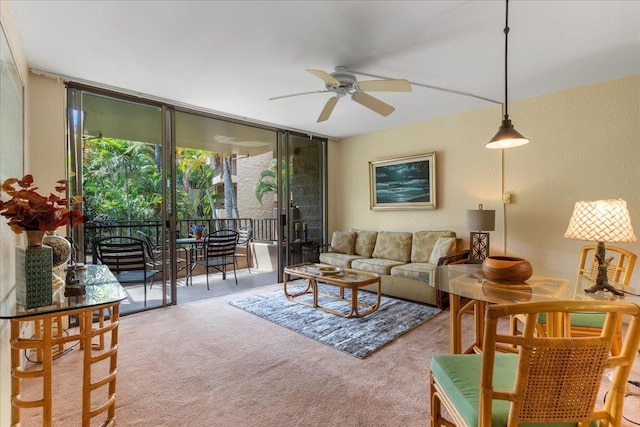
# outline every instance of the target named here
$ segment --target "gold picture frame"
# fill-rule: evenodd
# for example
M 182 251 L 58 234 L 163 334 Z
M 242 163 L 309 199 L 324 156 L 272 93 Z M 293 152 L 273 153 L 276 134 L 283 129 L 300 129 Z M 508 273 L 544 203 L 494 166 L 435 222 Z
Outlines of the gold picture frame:
M 369 162 L 370 190 L 370 209 L 375 210 L 381 210 L 436 209 L 436 152 L 430 153 Z

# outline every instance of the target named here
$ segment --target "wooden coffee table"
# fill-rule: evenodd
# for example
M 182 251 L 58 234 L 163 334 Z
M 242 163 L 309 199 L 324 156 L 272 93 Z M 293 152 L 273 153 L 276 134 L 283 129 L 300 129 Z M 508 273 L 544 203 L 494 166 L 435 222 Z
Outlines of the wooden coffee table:
M 316 308 L 338 316 L 350 318 L 361 318 L 374 312 L 379 308 L 381 299 L 381 280 L 379 274 L 349 269 L 341 269 L 336 273 L 323 272 L 321 267 L 331 267 L 324 264 L 299 264 L 284 268 L 283 288 L 286 298 L 291 301 Z M 351 309 L 349 313 L 344 313 L 330 308 L 319 306 L 318 295 L 350 303 Z M 375 304 L 371 305 L 358 300 L 359 288 L 377 283 L 377 300 Z M 293 275 L 307 280 L 307 286 L 301 292 L 289 292 L 287 288 L 288 281 Z M 339 286 L 339 296 L 318 292 L 318 282 Z M 306 294 L 312 294 L 314 302 L 310 303 L 297 298 Z M 345 288 L 351 291 L 350 298 L 345 298 L 344 294 Z M 365 311 L 359 311 L 361 307 Z

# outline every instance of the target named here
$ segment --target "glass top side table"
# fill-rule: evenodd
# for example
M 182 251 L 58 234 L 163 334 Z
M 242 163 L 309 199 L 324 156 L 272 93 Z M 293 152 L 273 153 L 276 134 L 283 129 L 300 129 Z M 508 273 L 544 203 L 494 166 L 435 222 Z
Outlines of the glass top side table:
M 20 425 L 20 410 L 42 408 L 42 426 L 52 426 L 53 405 L 52 378 L 54 356 L 64 351 L 64 343 L 78 341 L 83 352 L 82 425 L 91 425 L 91 419 L 106 413 L 103 425 L 115 425 L 115 402 L 119 313 L 119 303 L 128 296 L 123 288 L 105 265 L 88 265 L 86 271 L 77 271 L 77 277 L 86 287 L 86 295 L 65 297 L 63 301 L 42 307 L 27 309 L 16 304 L 14 297 L 0 305 L 0 319 L 8 319 L 11 324 L 11 378 L 12 400 L 11 425 Z M 36 385 L 40 381 L 42 389 L 40 399 L 27 401 L 20 396 L 21 381 L 35 381 Z M 80 321 L 77 331 L 66 334 L 62 332 L 62 316 L 77 315 Z M 91 405 L 92 391 L 107 386 L 106 401 L 97 405 Z M 34 353 L 39 365 L 26 364 L 21 356 L 23 351 Z M 92 378 L 103 369 L 91 369 L 100 364 L 108 364 L 105 376 L 101 378 Z M 33 336 L 22 336 L 24 330 L 33 332 Z

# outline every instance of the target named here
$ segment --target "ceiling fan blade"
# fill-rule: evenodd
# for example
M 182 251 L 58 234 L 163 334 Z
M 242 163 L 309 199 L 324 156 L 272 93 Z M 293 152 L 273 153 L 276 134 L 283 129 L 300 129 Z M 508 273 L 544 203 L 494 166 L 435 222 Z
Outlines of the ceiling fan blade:
M 387 91 L 406 92 L 410 92 L 412 89 L 411 85 L 408 80 L 402 79 L 398 79 L 396 80 L 379 80 L 359 81 L 357 84 L 360 90 L 365 91 Z
M 286 95 L 274 97 L 269 98 L 269 100 L 275 100 L 285 98 L 298 96 L 303 95 L 318 93 L 322 93 L 329 92 L 326 90 L 321 90 L 323 91 L 318 90 L 316 91 L 311 91 L 307 92 L 297 93 Z
M 317 120 L 317 122 L 322 122 L 327 120 L 330 116 L 339 99 L 338 97 L 333 97 L 328 100 L 323 109 L 320 115 Z
M 313 74 L 317 77 L 323 80 L 325 83 L 330 84 L 340 85 L 340 81 L 328 73 L 324 71 L 320 70 L 307 69 L 306 71 L 307 71 Z
M 352 95 L 352 99 L 360 104 L 385 117 L 392 113 L 395 109 L 395 108 L 374 97 L 363 92 L 357 92 Z

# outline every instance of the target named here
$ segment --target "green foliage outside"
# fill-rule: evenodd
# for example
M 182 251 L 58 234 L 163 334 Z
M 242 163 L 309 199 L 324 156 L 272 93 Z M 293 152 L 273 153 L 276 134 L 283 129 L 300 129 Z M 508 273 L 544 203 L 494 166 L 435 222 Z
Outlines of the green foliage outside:
M 94 221 L 161 220 L 161 205 L 162 183 L 160 146 L 138 142 L 104 137 L 85 141 L 83 149 L 83 190 L 85 214 Z M 215 175 L 228 175 L 229 171 L 230 155 L 197 149 L 176 148 L 176 189 L 177 197 L 176 216 L 178 220 L 216 218 L 216 201 L 224 199 L 224 194 L 216 194 L 212 181 Z M 239 216 L 231 186 L 224 186 L 231 190 L 227 198 L 230 202 L 227 208 L 227 217 Z
M 277 192 L 277 168 L 278 160 L 273 159 L 266 170 L 262 171 L 259 177 L 258 182 L 255 188 L 255 197 L 262 205 L 264 196 L 268 194 Z M 283 183 L 286 182 L 287 174 L 288 173 L 290 179 L 293 175 L 293 164 L 288 164 L 288 170 L 284 161 L 281 165 L 281 179 Z M 286 190 L 284 187 L 282 193 L 285 194 Z

